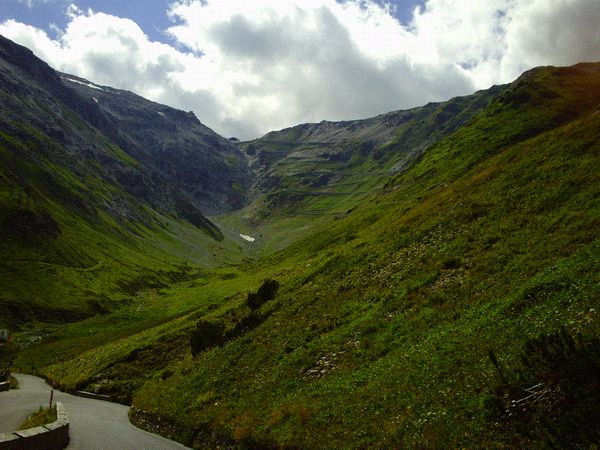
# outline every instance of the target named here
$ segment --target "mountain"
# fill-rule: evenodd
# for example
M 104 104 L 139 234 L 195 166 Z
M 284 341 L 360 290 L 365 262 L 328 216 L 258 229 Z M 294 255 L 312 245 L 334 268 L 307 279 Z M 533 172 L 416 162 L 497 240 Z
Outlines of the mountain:
M 442 103 L 431 103 L 425 106 L 409 110 L 397 111 L 364 120 L 304 124 L 278 131 L 273 131 L 258 139 L 244 144 L 244 148 L 250 159 L 251 165 L 259 174 L 254 188 L 269 197 L 271 208 L 286 203 L 284 191 L 298 193 L 310 196 L 324 193 L 339 194 L 343 191 L 354 191 L 351 180 L 358 172 L 363 178 L 367 171 L 384 179 L 408 166 L 420 157 L 431 146 L 469 122 L 488 105 L 491 100 L 504 90 L 506 86 L 499 86 L 464 97 L 458 97 Z
M 509 85 L 453 101 L 474 106 L 468 120 L 446 119 L 450 131 L 429 128 L 434 138 L 418 148 L 408 137 L 428 135 L 420 122 L 436 120 L 429 115 L 393 132 L 375 124 L 381 138 L 369 152 L 362 169 L 383 160 L 386 173 L 349 209 L 321 221 L 279 252 L 266 253 L 254 261 L 205 271 L 199 279 L 145 292 L 120 310 L 57 329 L 39 345 L 27 347 L 15 362 L 21 368 L 35 361 L 38 371 L 65 389 L 93 389 L 132 404 L 131 417 L 136 424 L 197 447 L 231 446 L 257 448 L 450 448 L 588 448 L 598 442 L 600 391 L 596 375 L 599 363 L 600 223 L 600 63 L 562 68 L 544 67 L 531 70 Z M 282 172 L 286 183 L 295 183 L 291 165 L 306 176 L 320 164 L 304 151 L 343 153 L 348 146 L 330 144 L 339 127 L 342 141 L 350 135 L 349 124 L 321 124 L 296 127 L 254 142 L 253 167 L 265 180 Z M 307 220 L 281 208 L 269 226 L 285 226 Z M 344 163 L 335 168 L 352 177 L 370 177 L 369 171 L 353 173 Z M 371 155 L 381 146 L 398 149 L 377 159 Z M 439 114 L 448 104 L 426 106 Z M 230 222 L 246 220 L 235 211 Z M 267 195 L 279 188 L 263 185 Z
M 359 121 L 299 125 L 246 143 L 226 142 L 201 126 L 192 116 L 49 68 L 24 48 L 0 40 L 0 204 L 1 208 L 0 325 L 16 328 L 14 347 L 0 347 L 0 359 L 13 360 L 16 369 L 41 374 L 60 389 L 95 391 L 132 405 L 130 416 L 135 424 L 198 448 L 591 448 L 599 441 L 600 293 L 600 63 L 532 69 L 510 84 L 439 103 Z M 217 187 L 208 175 L 195 178 L 179 166 L 189 158 L 199 165 L 211 163 L 227 182 Z M 201 210 L 222 213 L 206 219 Z M 245 242 L 239 232 L 257 239 Z
M 185 112 L 149 101 L 132 93 L 94 84 L 72 75 L 61 74 L 61 81 L 90 103 L 94 102 L 103 115 L 104 120 L 92 123 L 115 142 L 130 156 L 151 170 L 152 174 L 163 178 L 166 183 L 179 189 L 190 197 L 205 213 L 212 214 L 225 212 L 242 207 L 247 202 L 246 193 L 252 181 L 253 176 L 242 153 L 231 141 L 220 136 L 199 122 L 192 112 Z M 142 188 L 138 194 L 143 194 Z
M 0 312 L 3 320 L 29 321 L 32 317 L 47 320 L 73 318 L 111 308 L 113 298 L 121 298 L 130 291 L 125 286 L 153 284 L 133 282 L 140 279 L 158 277 L 154 284 L 172 281 L 172 277 L 155 274 L 162 262 L 171 261 L 159 270 L 173 273 L 176 279 L 191 270 L 178 268 L 186 261 L 197 262 L 211 260 L 223 240 L 223 233 L 205 216 L 205 212 L 225 211 L 242 206 L 252 175 L 244 157 L 236 146 L 205 127 L 191 114 L 153 103 L 127 92 L 98 86 L 76 77 L 56 72 L 27 49 L 0 36 L 0 205 L 3 211 L 0 227 L 3 237 L 0 247 L 2 258 Z M 107 279 L 108 285 L 91 289 L 81 278 L 81 269 Z M 57 278 L 57 271 L 69 273 Z
M 401 172 L 420 159 L 431 146 L 470 122 L 485 109 L 491 100 L 506 90 L 509 86 L 496 86 L 468 96 L 454 98 L 444 103 L 432 103 L 413 109 L 393 112 L 362 120 L 304 124 L 278 131 L 273 131 L 258 139 L 241 144 L 256 175 L 251 191 L 251 200 L 247 206 L 217 219 L 221 224 L 244 230 L 247 234 L 258 237 L 254 247 L 266 253 L 281 249 L 310 232 L 319 224 L 339 218 L 368 198 L 375 191 L 383 186 L 394 174 Z

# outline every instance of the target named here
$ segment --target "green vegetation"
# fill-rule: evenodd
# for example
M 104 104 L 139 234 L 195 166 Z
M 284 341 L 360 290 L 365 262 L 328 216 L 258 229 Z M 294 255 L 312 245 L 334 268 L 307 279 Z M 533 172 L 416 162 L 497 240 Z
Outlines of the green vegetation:
M 465 97 L 458 97 L 443 103 L 433 103 L 406 111 L 397 111 L 366 120 L 306 124 L 270 133 L 243 146 L 257 175 L 255 200 L 244 208 L 227 215 L 214 218 L 220 225 L 241 231 L 257 238 L 250 248 L 254 257 L 269 255 L 308 235 L 333 220 L 339 220 L 355 207 L 371 198 L 373 193 L 393 175 L 411 165 L 431 146 L 470 121 L 487 106 L 490 100 L 506 90 L 508 86 L 500 86 Z
M 221 323 L 214 323 L 203 320 L 199 320 L 196 325 L 196 329 L 192 331 L 190 342 L 192 355 L 195 356 L 199 353 L 213 346 L 221 344 L 224 339 L 224 325 Z
M 276 295 L 279 288 L 279 283 L 275 280 L 267 279 L 261 285 L 257 292 L 252 292 L 248 293 L 247 299 L 247 303 L 250 309 L 254 310 L 259 308 L 265 303 L 274 299 Z
M 490 398 L 488 403 L 491 417 L 496 421 L 495 425 L 502 433 L 513 436 L 517 436 L 525 441 L 532 435 L 532 429 L 544 446 L 556 448 L 579 447 L 587 447 L 600 439 L 600 429 L 596 418 L 600 415 L 600 342 L 599 337 L 573 337 L 564 330 L 550 334 L 544 334 L 525 343 L 525 349 L 521 356 L 521 367 L 508 376 L 504 373 L 504 369 L 496 362 L 500 382 L 494 396 Z
M 41 406 L 37 410 L 30 414 L 25 421 L 21 424 L 17 430 L 25 430 L 30 428 L 39 427 L 57 421 L 57 414 L 56 405 L 51 408 L 45 408 Z
M 557 433 L 580 432 L 568 445 L 588 449 L 598 441 L 597 382 L 585 375 L 598 370 L 600 283 L 600 113 L 600 65 L 586 64 L 564 69 L 544 68 L 531 71 L 510 86 L 480 94 L 468 121 L 447 122 L 461 111 L 437 104 L 422 118 L 428 128 L 455 123 L 408 159 L 397 158 L 412 134 L 420 136 L 424 131 L 397 123 L 398 134 L 383 145 L 351 147 L 348 172 L 362 190 L 358 196 L 316 195 L 304 186 L 287 198 L 282 190 L 269 191 L 244 210 L 216 219 L 221 225 L 257 236 L 258 248 L 233 246 L 232 231 L 215 247 L 233 264 L 188 265 L 185 277 L 128 283 L 120 308 L 51 330 L 41 343 L 22 349 L 14 366 L 42 374 L 66 389 L 92 389 L 132 403 L 131 420 L 193 446 L 285 447 L 378 448 L 534 448 L 564 445 Z M 159 244 L 167 235 L 153 228 L 144 235 L 154 246 L 132 247 L 121 253 L 126 266 L 137 264 L 138 257 L 156 272 L 171 247 Z M 252 150 L 274 168 L 288 149 L 253 145 Z M 531 394 L 526 410 L 511 411 L 511 405 Z M 311 210 L 328 212 L 314 222 L 306 212 Z M 289 171 L 284 187 L 297 183 Z M 291 129 L 287 141 L 298 138 L 300 131 Z M 387 168 L 398 163 L 405 164 L 390 173 Z M 291 160 L 281 163 L 300 166 L 304 163 Z M 92 275 L 82 284 L 98 282 Z M 244 248 L 256 259 L 245 259 Z
M 30 162 L 18 156 L 19 152 L 43 143 L 8 137 L 0 133 L 0 161 L 2 165 L 0 181 L 0 205 L 4 213 L 0 221 L 0 230 L 5 238 L 0 243 L 0 253 L 5 256 L 0 263 L 0 326 L 16 326 L 38 320 L 42 322 L 61 322 L 78 320 L 88 316 L 105 313 L 126 301 L 132 293 L 144 288 L 165 286 L 178 281 L 195 279 L 199 265 L 207 266 L 239 260 L 240 256 L 231 251 L 236 248 L 232 242 L 224 243 L 215 240 L 213 233 L 152 209 L 129 198 L 116 208 L 125 208 L 133 217 L 125 220 L 116 210 L 111 213 L 92 207 L 93 203 L 119 202 L 116 186 L 90 174 L 85 186 L 71 173 L 50 163 Z M 44 142 L 57 153 L 60 148 L 56 143 Z

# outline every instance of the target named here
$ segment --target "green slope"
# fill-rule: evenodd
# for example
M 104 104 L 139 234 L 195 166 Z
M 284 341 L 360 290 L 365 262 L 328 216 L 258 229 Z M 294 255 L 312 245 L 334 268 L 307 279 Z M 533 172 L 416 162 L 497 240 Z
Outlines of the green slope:
M 108 311 L 127 301 L 140 289 L 161 286 L 197 276 L 198 268 L 240 260 L 238 244 L 224 239 L 222 232 L 202 214 L 198 205 L 219 202 L 237 204 L 241 199 L 229 199 L 230 185 L 222 189 L 197 181 L 198 192 L 185 191 L 185 182 L 176 187 L 169 177 L 185 179 L 182 168 L 173 162 L 189 155 L 192 169 L 202 163 L 209 168 L 211 161 L 234 155 L 231 167 L 220 163 L 219 170 L 226 178 L 240 172 L 242 185 L 249 172 L 237 148 L 183 112 L 162 106 L 171 119 L 155 116 L 170 129 L 170 141 L 186 140 L 188 145 L 155 156 L 156 163 L 169 158 L 168 174 L 156 171 L 149 164 L 126 153 L 118 144 L 122 142 L 133 156 L 137 148 L 148 144 L 147 153 L 166 143 L 166 135 L 152 135 L 151 144 L 133 138 L 132 124 L 146 108 L 155 113 L 161 106 L 121 91 L 112 91 L 123 123 L 110 129 L 113 118 L 92 99 L 83 95 L 84 85 L 75 91 L 52 69 L 28 50 L 0 36 L 0 244 L 0 326 L 14 329 L 33 322 L 67 322 Z
M 204 273 L 204 278 L 138 296 L 132 305 L 113 314 L 81 322 L 55 332 L 54 341 L 28 348 L 17 362 L 22 367 L 37 361 L 37 370 L 69 389 L 94 388 L 127 400 L 133 390 L 132 417 L 136 423 L 199 447 L 218 445 L 299 447 L 464 448 L 589 447 L 598 441 L 598 384 L 593 377 L 582 382 L 576 373 L 557 368 L 556 362 L 571 361 L 597 368 L 599 363 L 600 227 L 600 64 L 583 64 L 568 68 L 541 68 L 530 71 L 497 95 L 471 122 L 433 143 L 417 161 L 390 177 L 381 189 L 287 248 L 250 265 Z M 199 319 L 221 325 L 223 330 L 213 346 L 192 357 L 189 338 Z M 247 292 L 258 288 L 264 278 L 275 278 L 281 286 L 275 299 L 252 311 L 245 302 Z M 501 406 L 530 395 L 524 390 L 542 382 L 548 389 L 548 402 L 527 404 L 530 410 L 504 414 Z M 539 344 L 529 341 L 539 335 L 552 335 L 562 329 L 571 335 L 582 334 L 583 340 L 577 345 L 551 337 Z M 525 351 L 530 362 L 520 361 Z M 557 341 L 558 350 L 547 350 Z
M 163 286 L 178 280 L 195 277 L 199 266 L 211 265 L 228 259 L 229 249 L 236 249 L 231 243 L 217 241 L 206 231 L 152 209 L 149 205 L 139 202 L 116 186 L 105 180 L 84 165 L 71 169 L 59 166 L 53 158 L 31 150 L 42 147 L 50 154 L 61 150 L 52 142 L 24 131 L 20 139 L 0 132 L 0 205 L 2 212 L 0 227 L 3 237 L 0 243 L 0 325 L 13 328 L 37 320 L 44 322 L 65 322 L 108 311 L 129 298 L 139 289 L 152 286 Z

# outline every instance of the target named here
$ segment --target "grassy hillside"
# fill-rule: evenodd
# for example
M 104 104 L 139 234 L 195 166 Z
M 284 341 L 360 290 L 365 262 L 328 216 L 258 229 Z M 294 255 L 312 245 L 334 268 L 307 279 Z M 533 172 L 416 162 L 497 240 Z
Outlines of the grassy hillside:
M 0 132 L 0 206 L 3 212 L 0 223 L 3 238 L 0 242 L 0 326 L 16 327 L 37 320 L 44 322 L 71 321 L 114 309 L 115 305 L 129 299 L 139 288 L 163 286 L 179 280 L 195 278 L 198 267 L 223 263 L 236 247 L 233 243 L 217 241 L 206 231 L 152 209 L 149 205 L 139 202 L 83 165 L 70 170 L 60 166 L 43 152 L 33 153 L 32 148 L 43 148 L 50 154 L 61 150 L 49 140 L 38 140 L 35 135 L 19 138 Z
M 199 447 L 227 444 L 246 446 L 316 447 L 447 448 L 589 447 L 599 440 L 597 371 L 599 366 L 600 230 L 600 64 L 584 64 L 568 68 L 541 68 L 529 72 L 500 93 L 469 124 L 434 142 L 420 158 L 390 177 L 380 190 L 282 251 L 237 268 L 206 271 L 201 279 L 139 294 L 127 308 L 55 331 L 47 341 L 20 354 L 17 365 L 34 369 L 69 389 L 96 389 L 133 403 L 132 419 L 140 425 Z M 248 291 L 256 291 L 267 277 L 280 283 L 276 297 L 254 310 L 246 304 Z M 204 344 L 191 353 L 190 337 L 200 333 Z
M 0 327 L 16 328 L 37 321 L 46 323 L 67 322 L 98 314 L 103 314 L 128 301 L 141 288 L 165 286 L 173 282 L 195 278 L 200 267 L 242 260 L 241 248 L 236 242 L 224 239 L 222 232 L 201 213 L 196 199 L 205 195 L 207 204 L 221 195 L 216 188 L 211 197 L 208 184 L 196 183 L 202 193 L 190 193 L 170 184 L 168 177 L 128 154 L 117 143 L 123 141 L 130 152 L 136 146 L 122 137 L 127 126 L 114 127 L 120 137 L 109 131 L 111 118 L 94 101 L 68 86 L 56 72 L 26 49 L 0 36 L 0 212 Z M 233 152 L 241 160 L 238 149 L 224 139 L 215 143 L 214 156 L 203 139 L 217 139 L 215 134 L 185 113 L 164 107 L 174 118 L 162 120 L 171 126 L 169 139 L 184 139 L 200 148 L 193 164 Z M 121 120 L 139 114 L 127 101 L 120 99 Z M 158 155 L 175 161 L 182 155 L 171 148 L 168 156 Z M 138 104 L 156 109 L 160 106 L 136 97 Z M 166 142 L 162 134 L 151 139 L 155 147 Z M 134 95 L 116 91 L 112 95 L 130 99 Z M 169 166 L 170 176 L 178 178 L 177 168 Z M 236 173 L 234 167 L 220 171 L 225 174 Z M 184 148 L 188 154 L 194 149 Z

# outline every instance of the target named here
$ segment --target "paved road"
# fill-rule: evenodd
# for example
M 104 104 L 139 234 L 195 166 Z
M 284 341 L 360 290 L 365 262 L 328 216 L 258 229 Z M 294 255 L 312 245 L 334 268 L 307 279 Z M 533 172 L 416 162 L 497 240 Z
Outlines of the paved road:
M 63 403 L 70 421 L 70 443 L 68 449 L 94 450 L 175 449 L 179 450 L 187 448 L 180 444 L 157 435 L 138 429 L 128 421 L 128 406 L 103 401 L 81 398 L 54 390 L 54 399 Z M 42 379 L 28 375 L 16 374 L 20 386 L 19 390 L 0 392 L 0 432 L 12 432 L 21 424 L 28 414 L 40 406 L 48 404 L 51 388 Z

